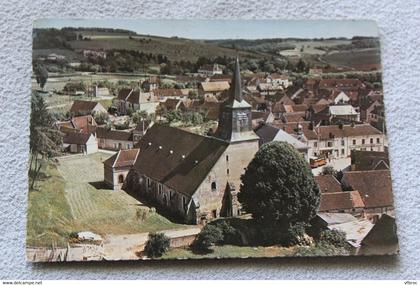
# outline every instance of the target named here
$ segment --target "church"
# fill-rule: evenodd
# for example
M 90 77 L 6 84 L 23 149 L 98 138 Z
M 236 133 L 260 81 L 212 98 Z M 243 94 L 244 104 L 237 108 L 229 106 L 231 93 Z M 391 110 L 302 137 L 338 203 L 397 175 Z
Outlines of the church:
M 194 224 L 203 224 L 215 218 L 222 217 L 236 216 L 241 214 L 241 207 L 236 197 L 240 187 L 240 177 L 258 150 L 259 137 L 254 133 L 251 123 L 251 106 L 242 97 L 239 61 L 237 58 L 233 77 L 228 99 L 222 104 L 219 119 L 218 127 L 214 135 L 205 136 L 191 133 L 177 128 L 155 124 L 139 142 L 140 151 L 132 168 L 126 190 L 135 196 L 147 198 L 158 206 L 177 216 L 182 217 L 185 223 Z

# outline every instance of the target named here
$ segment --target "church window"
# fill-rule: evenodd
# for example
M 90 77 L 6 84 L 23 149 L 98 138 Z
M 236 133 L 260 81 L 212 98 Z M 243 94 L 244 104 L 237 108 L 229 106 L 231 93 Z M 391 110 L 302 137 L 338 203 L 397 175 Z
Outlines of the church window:
M 226 156 L 226 160 L 228 163 L 229 159 L 229 156 L 227 154 Z
M 212 191 L 216 191 L 217 187 L 216 182 L 215 181 L 211 183 L 211 187 Z
M 229 175 L 229 169 L 227 169 L 227 175 Z

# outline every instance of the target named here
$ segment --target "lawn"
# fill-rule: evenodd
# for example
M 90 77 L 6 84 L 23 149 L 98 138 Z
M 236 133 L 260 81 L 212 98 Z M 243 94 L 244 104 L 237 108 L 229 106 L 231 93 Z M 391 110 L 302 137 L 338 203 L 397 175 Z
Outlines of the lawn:
M 183 248 L 174 248 L 169 250 L 161 259 L 185 259 L 189 258 L 193 259 L 222 258 L 228 258 L 267 257 L 289 256 L 294 254 L 294 248 L 287 248 L 278 246 L 262 247 L 236 246 L 230 245 L 226 245 L 222 246 L 216 246 L 212 248 L 213 252 L 207 254 L 203 254 L 193 253 L 191 250 Z
M 164 217 L 152 211 L 123 191 L 113 191 L 103 186 L 103 169 L 102 162 L 112 155 L 99 152 L 94 154 L 83 156 L 78 155 L 60 158 L 57 165 L 50 162 L 44 171 L 46 178 L 37 183 L 38 191 L 30 191 L 29 196 L 28 229 L 28 245 L 37 246 L 49 246 L 53 243 L 62 246 L 66 245 L 68 235 L 73 231 L 92 231 L 99 234 L 129 234 L 180 228 L 185 225 L 173 223 Z

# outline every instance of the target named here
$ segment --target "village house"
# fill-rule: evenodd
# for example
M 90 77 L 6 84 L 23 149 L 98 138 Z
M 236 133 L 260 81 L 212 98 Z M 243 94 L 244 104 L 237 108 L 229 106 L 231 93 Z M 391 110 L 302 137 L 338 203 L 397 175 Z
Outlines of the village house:
M 389 163 L 388 152 L 384 151 L 385 152 L 375 151 L 371 151 L 351 150 L 351 171 L 358 171 L 381 170 L 390 170 Z
M 146 197 L 154 201 L 159 207 L 163 207 L 174 215 L 182 217 L 186 223 L 205 223 L 210 220 L 222 216 L 235 216 L 242 213 L 236 196 L 240 186 L 240 176 L 257 151 L 259 138 L 253 131 L 251 125 L 251 106 L 242 97 L 239 64 L 237 59 L 229 97 L 222 105 L 218 128 L 213 136 L 206 136 L 194 134 L 177 128 L 158 125 L 153 125 L 139 142 L 140 152 L 132 170 L 127 189 L 135 197 Z
M 133 136 L 133 132 L 125 130 L 113 130 L 106 127 L 98 127 L 96 130 L 96 135 L 98 142 L 98 147 L 102 149 L 112 150 L 131 149 L 133 148 L 135 142 Z
M 63 138 L 63 150 L 72 153 L 77 153 L 90 154 L 94 153 L 98 151 L 98 143 L 94 133 L 69 132 L 67 132 Z
M 383 214 L 371 229 L 368 233 L 362 240 L 356 254 L 361 255 L 372 255 L 397 254 L 399 250 L 398 242 L 397 229 L 395 221 L 395 218 L 386 214 Z
M 222 75 L 223 73 L 223 68 L 221 65 L 217 64 L 209 64 L 201 67 L 197 71 L 200 76 L 206 77 L 210 77 L 216 75 Z
M 328 109 L 329 122 L 331 123 L 336 122 L 356 122 L 360 121 L 360 115 L 352 105 L 330 105 Z
M 74 100 L 72 105 L 70 109 L 70 113 L 72 114 L 79 115 L 84 115 L 91 114 L 93 115 L 97 113 L 107 113 L 107 111 L 102 105 L 102 104 L 96 101 L 75 100 Z
M 113 188 L 113 190 L 121 190 L 125 180 L 131 168 L 132 168 L 140 150 L 138 149 L 128 149 L 126 150 L 120 150 L 115 154 L 103 162 L 104 166 L 104 180 L 106 184 Z
M 364 210 L 365 205 L 361 196 L 358 191 L 341 191 L 339 192 L 327 192 L 321 193 L 320 205 L 318 211 L 322 213 L 322 212 L 333 213 L 331 212 L 342 213 L 351 213 L 352 215 L 361 217 Z
M 213 95 L 217 97 L 218 98 L 220 98 L 222 93 L 227 91 L 230 87 L 229 83 L 226 81 L 218 81 L 216 82 L 201 82 L 198 89 L 198 95 L 203 97 L 207 95 Z
M 368 124 L 358 124 L 354 125 L 335 125 L 321 126 L 314 128 L 317 139 L 311 141 L 312 145 L 307 145 L 310 147 L 309 152 L 310 157 L 314 157 L 323 156 L 329 158 L 341 158 L 350 156 L 352 150 L 360 150 L 383 151 L 385 144 L 385 137 L 383 133 L 372 126 Z
M 343 91 L 350 90 L 357 90 L 360 88 L 364 88 L 364 84 L 358 79 L 342 79 L 331 78 L 327 79 L 324 79 L 320 80 L 318 88 L 321 89 L 328 89 L 326 90 L 338 89 Z
M 84 57 L 99 58 L 106 59 L 107 56 L 106 51 L 100 50 L 94 50 L 86 49 L 82 51 L 82 53 Z
M 306 161 L 309 162 L 308 150 L 308 146 L 291 135 L 284 131 L 280 129 L 270 125 L 263 124 L 256 128 L 255 132 L 260 138 L 259 144 L 260 146 L 267 143 L 274 141 L 279 141 L 286 142 L 293 146 L 298 152 L 302 154 Z
M 350 171 L 344 172 L 341 182 L 344 188 L 350 190 L 359 192 L 364 204 L 363 212 L 364 216 L 375 223 L 380 218 L 382 214 L 386 214 L 394 216 L 394 212 L 392 188 L 391 178 L 389 170 L 373 170 L 371 171 Z
M 275 73 L 267 75 L 266 80 L 267 83 L 271 83 L 273 85 L 279 85 L 285 88 L 286 88 L 293 84 L 291 83 L 293 82 L 289 81 L 289 77 L 288 76 L 283 74 L 278 74 Z
M 178 99 L 178 100 L 184 97 L 185 96 L 182 91 L 181 89 L 177 89 L 173 88 L 163 89 L 155 88 L 151 93 L 157 98 L 162 101 L 163 99 L 163 101 L 170 98 L 173 99 Z
M 160 82 L 160 78 L 157 76 L 150 76 L 149 78 L 142 82 L 141 86 L 144 91 L 145 89 L 145 92 L 150 92 L 158 88 L 159 88 Z
M 124 115 L 131 111 L 131 112 L 138 111 L 144 111 L 148 114 L 154 114 L 158 105 L 160 103 L 157 97 L 152 94 L 154 93 L 145 93 L 140 90 L 130 89 L 121 89 L 118 94 L 116 102 L 117 112 Z
M 97 124 L 92 115 L 84 115 L 86 116 L 82 116 L 72 117 L 71 119 L 64 121 L 58 121 L 54 124 L 60 131 L 65 132 L 78 132 L 87 134 L 96 132 Z
M 321 193 L 333 193 L 342 192 L 342 190 L 341 183 L 332 175 L 317 175 L 319 176 L 315 176 L 315 180 L 317 183 L 321 191 Z

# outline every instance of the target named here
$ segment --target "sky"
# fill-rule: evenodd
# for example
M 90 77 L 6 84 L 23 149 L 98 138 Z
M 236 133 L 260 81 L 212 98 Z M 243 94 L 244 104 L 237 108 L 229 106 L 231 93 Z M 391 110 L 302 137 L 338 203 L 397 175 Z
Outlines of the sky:
M 105 19 L 42 19 L 34 22 L 34 28 L 90 27 L 111 28 L 127 29 L 133 31 L 139 34 L 152 35 L 167 37 L 178 36 L 178 37 L 194 39 L 247 39 L 280 38 L 292 37 L 297 38 L 316 38 L 345 37 L 350 38 L 354 36 L 378 36 L 378 30 L 375 22 L 367 20 L 137 20 Z

